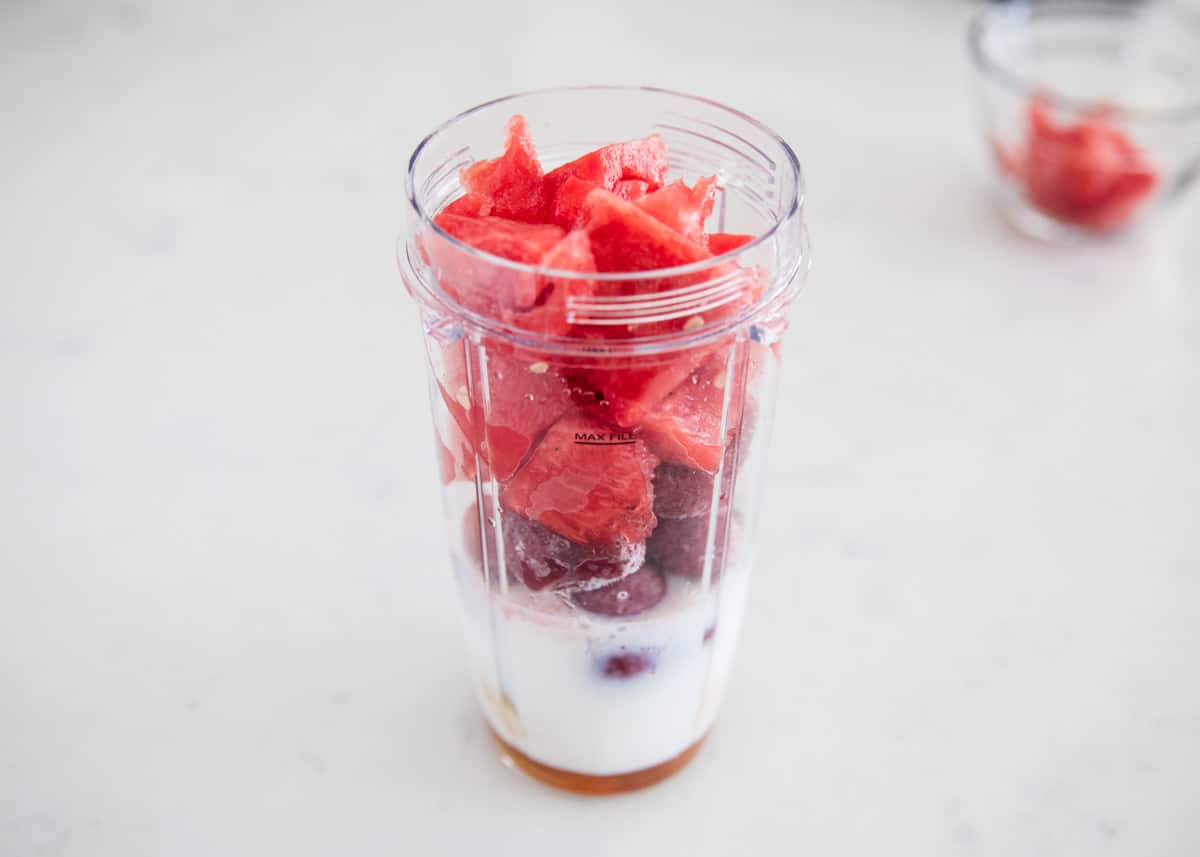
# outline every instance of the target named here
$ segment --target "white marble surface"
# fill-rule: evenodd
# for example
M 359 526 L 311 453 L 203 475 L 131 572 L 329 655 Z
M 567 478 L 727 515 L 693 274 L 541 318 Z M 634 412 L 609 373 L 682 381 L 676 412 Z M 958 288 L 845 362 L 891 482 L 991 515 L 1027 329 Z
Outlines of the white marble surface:
M 712 9 L 618 0 L 586 14 L 565 4 L 408 4 L 8 2 L 0 10 L 0 855 L 33 855 L 659 855 L 1196 855 L 1200 849 L 1200 205 L 1194 197 L 1154 234 L 1114 246 L 1067 250 L 1035 246 L 1004 229 L 987 206 L 960 38 L 971 5 L 955 2 L 773 3 Z M 404 159 L 420 134 L 454 110 L 518 88 L 592 80 L 648 82 L 702 92 L 758 115 L 794 142 L 808 171 L 817 269 L 797 308 L 786 364 L 758 574 L 730 700 L 708 748 L 687 772 L 648 793 L 593 802 L 547 791 L 498 765 L 469 695 L 442 536 L 415 314 L 393 268 Z

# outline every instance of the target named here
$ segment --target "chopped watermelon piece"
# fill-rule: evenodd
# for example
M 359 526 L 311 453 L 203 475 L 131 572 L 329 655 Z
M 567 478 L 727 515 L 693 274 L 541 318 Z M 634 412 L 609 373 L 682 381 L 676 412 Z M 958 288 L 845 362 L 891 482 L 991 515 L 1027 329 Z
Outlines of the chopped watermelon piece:
M 435 217 L 435 223 L 446 232 L 464 243 L 488 253 L 522 263 L 536 264 L 542 255 L 563 237 L 565 231 L 556 226 L 547 224 L 530 224 L 495 216 L 468 217 L 444 212 Z
M 441 214 L 447 214 L 466 217 L 480 217 L 489 215 L 493 213 L 493 204 L 490 198 L 480 194 L 468 192 L 457 198 L 448 204 L 442 209 Z
M 504 482 L 512 477 L 531 448 L 550 424 L 555 422 L 572 404 L 571 392 L 565 381 L 547 362 L 526 352 L 514 352 L 511 356 L 499 350 L 490 350 L 487 355 L 488 399 L 483 409 L 485 422 L 483 451 L 496 478 Z
M 568 298 L 590 295 L 594 288 L 594 280 L 543 275 L 539 282 L 539 296 L 536 304 L 533 308 L 511 314 L 508 320 L 525 329 L 551 335 L 562 335 L 567 333 L 571 326 L 568 320 Z M 539 261 L 539 266 L 546 269 L 585 272 L 595 272 L 596 268 L 587 233 L 583 230 L 576 230 L 569 233 L 545 253 Z
M 734 251 L 753 241 L 755 236 L 742 234 L 720 233 L 710 233 L 705 236 L 705 243 L 709 252 L 715 256 Z
M 624 200 L 630 202 L 634 202 L 646 196 L 652 189 L 652 185 L 645 181 L 634 179 L 617 181 L 614 185 L 612 190 L 615 195 Z
M 713 355 L 664 399 L 642 422 L 642 432 L 648 446 L 662 461 L 683 465 L 712 474 L 718 470 L 725 451 L 725 439 L 737 430 L 740 401 L 737 395 L 729 395 L 730 412 L 726 421 L 726 434 L 722 435 L 722 418 L 725 408 L 727 384 L 732 382 L 727 366 L 728 350 Z
M 710 257 L 710 253 L 697 243 L 688 240 L 634 204 L 623 201 L 611 193 L 599 188 L 588 193 L 585 204 L 587 219 L 586 223 L 598 271 L 637 271 L 671 267 L 700 261 Z
M 633 427 L 641 423 L 653 409 L 701 364 L 710 352 L 711 346 L 644 358 L 602 360 L 582 373 L 583 379 L 602 394 L 601 406 L 605 421 L 621 427 Z
M 437 432 L 438 459 L 439 471 L 444 485 L 457 480 L 471 481 L 476 477 L 475 456 L 473 445 L 463 434 L 456 418 L 451 420 Z
M 566 229 L 574 229 L 582 224 L 585 214 L 585 201 L 589 193 L 598 186 L 573 176 L 568 176 L 562 184 L 554 198 L 550 208 L 550 221 Z
M 644 181 L 656 187 L 661 185 L 666 179 L 668 167 L 665 142 L 655 134 L 642 139 L 605 146 L 584 155 L 547 173 L 545 177 L 546 198 L 552 201 L 567 178 L 572 176 L 596 186 L 611 190 L 618 181 L 634 179 Z
M 658 461 L 640 440 L 622 433 L 616 433 L 576 412 L 570 412 L 552 425 L 500 497 L 506 508 L 539 523 L 578 544 L 638 544 L 653 530 L 656 520 L 653 511 L 653 473 Z
M 464 451 L 463 471 L 467 472 L 466 458 L 471 460 L 469 478 L 474 478 L 473 452 L 478 451 L 480 458 L 488 463 L 495 478 L 504 481 L 512 476 L 541 434 L 573 404 L 571 389 L 559 374 L 543 359 L 526 351 L 488 349 L 482 359 L 487 368 L 487 401 L 483 400 L 483 385 L 469 383 L 466 363 L 461 348 L 448 351 L 443 379 L 439 379 L 439 391 L 455 423 L 462 433 L 459 444 Z
M 1023 152 L 1013 151 L 998 143 L 994 146 L 1001 169 L 1019 180 L 1030 203 L 1044 213 L 1061 221 L 1102 231 L 1124 226 L 1158 185 L 1158 173 L 1130 138 L 1110 121 L 1108 110 L 1098 110 L 1075 124 L 1057 124 L 1051 115 L 1048 103 L 1041 97 L 1030 102 L 1027 115 L 1028 140 Z
M 524 118 L 518 115 L 510 118 L 504 152 L 499 158 L 478 161 L 461 170 L 461 180 L 466 190 L 492 201 L 491 214 L 524 222 L 539 223 L 544 221 L 546 206 L 544 175 Z
M 471 310 L 494 317 L 501 317 L 504 312 L 535 306 L 538 296 L 537 278 L 529 272 L 510 269 L 485 258 L 478 258 L 433 234 L 423 244 L 442 286 L 450 296 Z M 565 234 L 558 226 L 528 224 L 493 216 L 469 217 L 442 212 L 434 221 L 443 230 L 461 241 L 486 253 L 528 264 L 536 264 Z
M 1097 230 L 1109 230 L 1118 228 L 1127 223 L 1146 197 L 1153 192 L 1158 183 L 1157 175 L 1148 169 L 1140 171 L 1129 170 L 1114 182 L 1108 199 L 1079 219 L 1082 224 Z
M 716 199 L 716 178 L 712 176 L 698 180 L 693 188 L 689 188 L 681 179 L 667 185 L 637 201 L 638 207 L 689 240 L 702 245 L 704 240 L 704 224 L 711 213 Z

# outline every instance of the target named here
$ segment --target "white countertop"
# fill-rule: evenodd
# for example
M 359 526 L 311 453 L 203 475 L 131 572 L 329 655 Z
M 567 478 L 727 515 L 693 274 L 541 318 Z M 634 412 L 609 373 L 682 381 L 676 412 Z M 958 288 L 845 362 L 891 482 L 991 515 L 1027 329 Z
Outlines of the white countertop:
M 407 4 L 128 3 L 0 5 L 0 754 L 0 855 L 32 855 L 657 855 L 1194 855 L 1200 852 L 1200 209 L 1195 195 L 1154 233 L 1109 246 L 1057 250 L 1010 233 L 989 209 L 961 39 L 971 4 L 944 2 L 778 3 L 668 12 L 664 4 L 609 2 L 584 15 L 563 4 Z M 816 269 L 793 314 L 754 593 L 727 706 L 706 750 L 682 775 L 646 793 L 594 801 L 548 791 L 499 765 L 470 695 L 441 526 L 417 319 L 393 266 L 405 159 L 420 135 L 457 109 L 513 90 L 582 81 L 646 82 L 704 93 L 757 115 L 793 142 L 807 170 Z

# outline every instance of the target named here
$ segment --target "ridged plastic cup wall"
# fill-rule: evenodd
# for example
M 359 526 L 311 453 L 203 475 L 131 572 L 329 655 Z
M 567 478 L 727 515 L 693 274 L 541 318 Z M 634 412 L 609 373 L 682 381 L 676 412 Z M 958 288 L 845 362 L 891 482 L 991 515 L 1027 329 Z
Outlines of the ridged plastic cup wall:
M 705 99 L 652 89 L 590 87 L 542 91 L 500 99 L 457 115 L 422 141 L 409 162 L 407 224 L 398 249 L 404 282 L 420 304 L 445 510 L 473 683 L 485 718 L 507 759 L 538 779 L 563 788 L 596 793 L 640 788 L 668 776 L 693 757 L 714 721 L 733 662 L 752 572 L 754 536 L 787 311 L 809 268 L 801 173 L 795 154 L 780 137 L 750 117 Z M 607 143 L 659 133 L 668 146 L 672 179 L 717 175 L 721 189 L 708 229 L 757 236 L 738 250 L 684 267 L 619 274 L 548 271 L 483 254 L 436 228 L 432 216 L 461 193 L 460 168 L 498 153 L 510 115 L 525 115 L 546 171 Z M 575 295 L 573 279 L 590 280 L 583 297 L 567 297 L 559 309 L 573 325 L 566 334 L 518 327 L 474 312 L 450 297 L 463 276 L 507 295 L 517 285 Z M 643 527 L 595 542 L 588 523 L 627 513 Z M 629 503 L 629 484 L 644 480 L 651 509 L 604 509 L 604 503 Z M 614 491 L 587 493 L 597 479 L 612 477 L 619 485 Z M 657 602 L 639 613 L 643 598 Z

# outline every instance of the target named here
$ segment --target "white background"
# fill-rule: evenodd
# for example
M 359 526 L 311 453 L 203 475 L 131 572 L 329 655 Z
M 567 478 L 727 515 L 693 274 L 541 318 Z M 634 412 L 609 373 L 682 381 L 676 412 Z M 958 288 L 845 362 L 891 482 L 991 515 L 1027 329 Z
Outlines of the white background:
M 1194 197 L 1151 233 L 1113 245 L 1068 249 L 1039 246 L 1008 231 L 989 206 L 962 41 L 972 4 L 949 2 L 603 3 L 167 3 L 7 1 L 0 16 L 0 855 L 33 855 L 744 855 L 1196 855 L 1200 850 L 1200 205 Z M 442 532 L 417 320 L 393 264 L 406 156 L 424 132 L 460 108 L 518 89 L 592 81 L 648 83 L 703 93 L 760 117 L 794 143 L 808 174 L 816 267 L 790 332 L 754 593 L 729 700 L 709 746 L 686 772 L 650 792 L 593 801 L 552 792 L 498 765 L 469 692 Z

